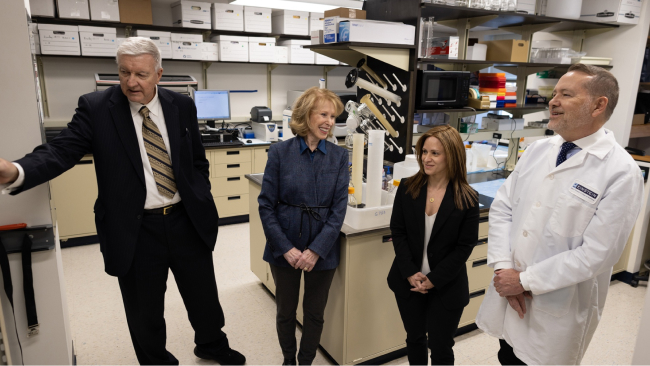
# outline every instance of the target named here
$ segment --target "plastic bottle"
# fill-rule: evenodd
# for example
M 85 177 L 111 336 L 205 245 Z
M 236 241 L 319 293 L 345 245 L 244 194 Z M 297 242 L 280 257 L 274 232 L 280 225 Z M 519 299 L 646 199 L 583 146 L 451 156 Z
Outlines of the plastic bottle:
M 434 28 L 433 30 L 434 24 L 434 17 L 430 17 L 426 22 L 426 52 L 424 56 L 422 57 L 427 58 L 429 58 L 432 52 L 433 42 L 433 38 L 434 38 L 433 34 Z
M 386 169 L 382 169 L 382 188 L 383 190 L 387 190 L 388 186 L 387 176 L 386 175 Z
M 348 204 L 350 207 L 357 208 L 357 202 L 354 196 L 354 187 L 350 186 L 349 188 L 348 186 Z

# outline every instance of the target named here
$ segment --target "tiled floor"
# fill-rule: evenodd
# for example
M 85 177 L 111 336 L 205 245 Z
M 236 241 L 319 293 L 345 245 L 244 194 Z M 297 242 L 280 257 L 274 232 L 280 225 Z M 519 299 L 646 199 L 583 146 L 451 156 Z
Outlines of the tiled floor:
M 97 245 L 63 249 L 63 261 L 72 334 L 79 364 L 137 364 L 128 331 L 117 279 L 104 273 L 102 256 Z M 282 356 L 278 343 L 274 320 L 275 304 L 273 297 L 265 290 L 250 269 L 249 250 L 249 224 L 239 224 L 221 227 L 214 257 L 220 299 L 226 315 L 226 326 L 224 330 L 228 334 L 231 346 L 246 355 L 249 364 L 281 364 Z M 583 360 L 583 364 L 630 364 L 644 300 L 645 287 L 633 288 L 623 283 L 613 282 L 599 327 Z M 170 273 L 166 298 L 165 316 L 167 324 L 168 350 L 174 354 L 182 364 L 193 365 L 212 364 L 193 356 L 193 332 L 173 277 Z M 497 364 L 498 341 L 477 330 L 456 338 L 455 352 L 457 364 Z M 332 364 L 319 352 L 314 364 Z M 408 365 L 406 358 L 400 358 L 389 363 L 393 365 Z M 301 333 L 297 330 L 298 339 Z

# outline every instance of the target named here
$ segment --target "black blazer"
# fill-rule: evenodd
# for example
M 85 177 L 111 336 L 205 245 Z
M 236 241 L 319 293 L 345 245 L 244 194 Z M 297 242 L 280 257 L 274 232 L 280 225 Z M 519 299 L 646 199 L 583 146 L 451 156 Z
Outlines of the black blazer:
M 11 194 L 18 194 L 50 180 L 71 168 L 86 154 L 93 153 L 98 185 L 98 197 L 94 207 L 97 231 L 107 273 L 116 276 L 125 275 L 129 270 L 134 254 L 146 198 L 144 171 L 135 129 L 128 101 L 118 85 L 102 91 L 80 96 L 76 112 L 68 126 L 51 142 L 38 147 L 31 153 L 16 162 L 22 166 L 25 172 L 24 186 Z M 218 229 L 218 214 L 210 191 L 209 166 L 200 138 L 195 105 L 190 98 L 163 88 L 158 88 L 159 97 L 169 137 L 173 170 L 178 190 L 187 212 L 197 231 L 207 246 L 212 250 L 215 246 Z
M 464 210 L 457 208 L 454 202 L 454 191 L 451 181 L 448 185 L 434 224 L 427 249 L 428 259 L 431 271 L 427 276 L 434 286 L 433 292 L 441 297 L 444 307 L 450 309 L 462 308 L 469 303 L 469 291 L 466 262 L 478 240 L 479 214 L 478 201 L 474 202 L 474 206 Z M 403 181 L 396 194 L 390 225 L 396 257 L 388 274 L 388 285 L 398 297 L 408 297 L 413 293 L 407 278 L 420 271 L 423 259 L 426 197 L 427 184 L 423 186 L 417 199 L 413 200 L 411 195 L 406 192 L 407 188 Z

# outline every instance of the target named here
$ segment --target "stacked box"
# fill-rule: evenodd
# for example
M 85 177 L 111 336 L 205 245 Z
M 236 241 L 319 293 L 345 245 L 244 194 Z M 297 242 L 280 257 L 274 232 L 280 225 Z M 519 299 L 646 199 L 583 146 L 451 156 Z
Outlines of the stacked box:
M 31 15 L 32 16 L 51 17 L 55 17 L 55 5 L 54 0 L 29 0 Z
M 252 7 L 248 6 L 244 6 L 244 31 L 247 32 L 268 33 L 272 33 L 272 18 L 271 16 L 272 10 L 268 8 Z
M 217 61 L 219 60 L 218 49 L 218 43 L 205 42 L 200 44 L 201 49 L 202 53 L 202 60 L 205 61 Z
M 309 35 L 309 12 L 286 10 L 274 10 L 272 13 L 272 31 L 277 34 L 298 35 Z
M 288 47 L 288 64 L 314 64 L 315 60 L 314 52 L 310 50 L 302 47 L 305 45 L 310 45 L 312 41 L 308 40 L 285 40 L 280 43 L 280 45 Z
M 58 14 L 59 18 L 74 19 L 80 19 L 89 20 L 90 18 L 89 7 L 88 0 L 57 0 L 57 6 Z
M 201 47 L 202 39 L 202 35 L 198 34 L 187 34 L 171 33 L 172 53 L 172 59 L 199 60 L 203 58 Z
M 508 108 L 512 108 L 516 107 L 516 102 L 517 96 L 516 98 L 517 87 L 515 86 L 509 87 L 511 86 L 507 86 L 506 89 L 506 93 L 504 107 Z
M 47 24 L 42 24 L 38 23 L 38 29 L 40 42 L 41 54 L 62 55 L 69 55 L 80 56 L 80 47 L 78 26 L 74 26 Z
M 174 27 L 196 28 L 203 29 L 212 29 L 211 3 L 181 0 L 171 5 L 172 11 L 172 22 Z
M 274 46 L 275 54 L 275 63 L 279 63 L 286 64 L 288 63 L 288 59 L 289 47 L 283 46 L 276 46 L 275 48 Z
M 212 3 L 212 29 L 219 30 L 237 31 L 241 32 L 244 31 L 244 7 L 240 5 L 224 4 Z
M 219 61 L 244 62 L 249 62 L 249 37 L 217 35 L 216 35 L 211 38 L 212 42 L 218 43 L 219 53 Z
M 506 87 L 506 78 L 505 73 L 479 73 L 479 94 L 482 96 L 488 96 L 490 101 L 490 108 L 505 108 L 505 103 L 507 90 Z
M 95 21 L 118 22 L 120 21 L 119 8 L 118 0 L 89 0 L 90 10 L 90 16 L 91 20 Z
M 324 13 L 320 13 L 310 12 L 309 15 L 309 33 L 310 33 L 316 30 L 324 30 Z
M 112 57 L 116 55 L 117 48 L 116 37 L 116 28 L 95 27 L 83 26 L 79 26 L 79 36 L 81 47 L 81 52 L 82 56 L 103 56 Z
M 150 31 L 136 30 L 134 32 L 134 36 L 143 37 L 151 39 L 158 47 L 161 53 L 162 59 L 173 59 L 172 48 L 171 32 Z
M 272 37 L 249 37 L 249 62 L 253 62 L 274 63 L 276 58 L 275 49 L 275 45 L 276 39 Z

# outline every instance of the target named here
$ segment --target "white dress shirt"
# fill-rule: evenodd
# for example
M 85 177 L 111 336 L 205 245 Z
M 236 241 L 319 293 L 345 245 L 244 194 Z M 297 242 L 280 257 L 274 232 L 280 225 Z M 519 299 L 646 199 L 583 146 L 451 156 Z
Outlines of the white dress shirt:
M 424 213 L 425 217 L 425 231 L 424 244 L 423 259 L 421 269 L 421 273 L 425 275 L 431 272 L 427 253 L 428 245 L 431 235 L 432 230 L 437 214 L 437 213 L 430 216 Z
M 139 111 L 145 105 L 150 111 L 149 115 L 151 119 L 157 126 L 163 138 L 171 162 L 171 153 L 169 139 L 164 116 L 161 107 L 156 86 L 156 93 L 153 98 L 148 104 L 144 105 L 140 103 L 129 101 L 131 111 L 137 137 L 143 166 L 147 193 L 144 209 L 151 209 L 163 207 L 182 201 L 178 191 L 171 200 L 159 193 L 153 174 L 151 166 L 145 149 L 142 132 L 143 118 Z M 19 176 L 16 181 L 7 187 L 1 192 L 4 194 L 9 193 L 23 185 L 25 177 L 23 168 L 18 163 L 13 163 L 17 168 L 19 172 Z

